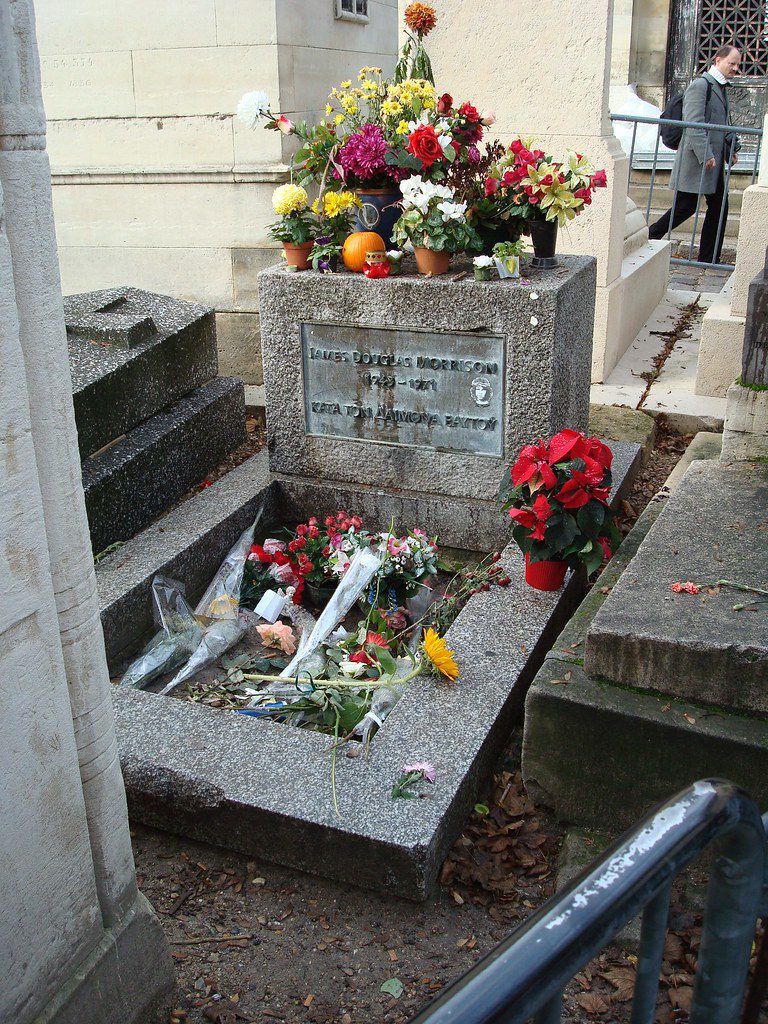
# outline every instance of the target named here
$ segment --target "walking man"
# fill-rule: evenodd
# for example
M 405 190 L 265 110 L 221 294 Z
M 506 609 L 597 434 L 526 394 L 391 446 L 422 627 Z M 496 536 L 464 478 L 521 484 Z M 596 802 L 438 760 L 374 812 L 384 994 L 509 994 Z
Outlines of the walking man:
M 695 214 L 701 194 L 706 197 L 707 207 L 701 234 L 698 261 L 708 263 L 719 263 L 728 210 L 728 201 L 725 185 L 726 168 L 737 161 L 736 151 L 740 148 L 737 136 L 730 132 L 690 128 L 685 129 L 677 152 L 669 186 L 675 192 L 672 208 L 649 228 L 649 238 L 662 239 L 674 228 Z M 738 74 L 741 54 L 737 47 L 727 44 L 717 49 L 713 64 L 705 74 L 693 80 L 684 94 L 682 121 L 729 125 L 729 104 L 727 94 L 730 80 Z

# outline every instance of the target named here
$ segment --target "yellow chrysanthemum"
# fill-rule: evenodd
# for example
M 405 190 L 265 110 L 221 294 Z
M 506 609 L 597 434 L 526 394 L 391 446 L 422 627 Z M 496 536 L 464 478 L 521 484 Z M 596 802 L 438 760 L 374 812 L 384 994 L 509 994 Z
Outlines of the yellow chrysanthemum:
M 335 192 L 331 191 L 324 194 L 323 201 L 323 206 L 325 215 L 331 218 L 338 216 L 360 206 L 361 202 L 355 193 L 349 191 Z
M 459 670 L 454 658 L 454 652 L 447 649 L 445 641 L 432 628 L 425 630 L 422 645 L 422 649 L 434 670 L 451 682 L 455 681 L 459 676 Z
M 272 204 L 275 211 L 278 215 L 283 216 L 305 209 L 308 204 L 308 195 L 303 187 L 289 183 L 277 187 L 273 193 Z
M 402 112 L 403 108 L 400 103 L 391 100 L 387 100 L 382 103 L 381 110 L 387 116 L 393 116 L 391 117 L 399 116 Z
M 333 112 L 333 108 L 331 104 L 326 104 L 325 111 L 326 116 L 331 116 L 332 112 Z
M 407 135 L 409 132 L 409 124 L 406 120 L 401 120 L 394 131 L 398 135 Z
M 345 112 L 350 115 L 357 112 L 357 104 L 354 98 L 348 97 L 342 97 L 341 104 Z
M 345 119 L 345 115 L 341 113 L 340 113 L 335 116 L 334 121 L 336 125 L 338 125 L 342 124 Z
M 311 205 L 311 209 L 314 214 L 318 215 L 320 211 L 319 208 L 319 200 L 315 199 Z
M 345 80 L 340 83 L 341 88 L 343 89 L 347 89 L 351 88 L 352 84 L 351 80 Z

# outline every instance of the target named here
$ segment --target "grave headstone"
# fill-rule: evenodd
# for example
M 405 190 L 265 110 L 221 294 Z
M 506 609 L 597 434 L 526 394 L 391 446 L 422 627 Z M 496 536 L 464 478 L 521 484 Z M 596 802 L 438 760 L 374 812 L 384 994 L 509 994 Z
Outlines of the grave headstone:
M 378 282 L 357 274 L 293 274 L 279 266 L 260 273 L 259 284 L 270 470 L 292 482 L 333 481 L 440 501 L 450 513 L 440 533 L 447 544 L 473 548 L 479 523 L 486 519 L 499 529 L 495 496 L 504 471 L 522 445 L 565 428 L 587 429 L 596 265 L 591 257 L 561 257 L 561 265 L 530 280 L 477 282 L 463 274 L 428 279 L 408 274 Z
M 768 386 L 768 249 L 766 255 L 766 264 L 761 273 L 752 280 L 749 287 L 742 366 L 742 383 L 747 386 Z
M 742 359 L 742 377 L 728 389 L 726 412 L 723 435 L 722 461 L 749 461 L 768 457 L 768 250 L 765 267 L 752 281 L 749 286 Z

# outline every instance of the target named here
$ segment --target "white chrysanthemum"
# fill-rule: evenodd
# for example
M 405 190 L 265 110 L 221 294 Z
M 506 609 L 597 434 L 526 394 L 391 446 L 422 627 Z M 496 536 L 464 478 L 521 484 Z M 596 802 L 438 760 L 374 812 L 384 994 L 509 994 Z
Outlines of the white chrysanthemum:
M 252 91 L 245 94 L 238 104 L 236 112 L 238 119 L 251 129 L 255 129 L 261 119 L 269 113 L 270 105 L 268 94 L 263 91 Z
M 485 255 L 481 255 L 474 257 L 473 262 L 474 266 L 481 268 L 487 268 L 494 265 L 494 261 L 492 257 Z

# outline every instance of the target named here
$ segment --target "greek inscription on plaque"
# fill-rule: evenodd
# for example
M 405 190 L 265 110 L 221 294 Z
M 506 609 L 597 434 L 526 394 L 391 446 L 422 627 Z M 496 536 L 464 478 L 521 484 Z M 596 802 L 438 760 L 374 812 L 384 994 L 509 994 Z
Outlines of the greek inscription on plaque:
M 500 457 L 503 453 L 504 380 L 504 336 L 463 333 L 436 333 L 414 330 L 305 322 L 301 324 L 306 434 L 433 448 L 438 450 Z

